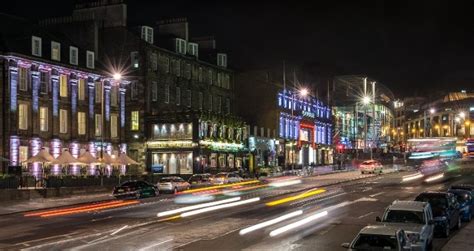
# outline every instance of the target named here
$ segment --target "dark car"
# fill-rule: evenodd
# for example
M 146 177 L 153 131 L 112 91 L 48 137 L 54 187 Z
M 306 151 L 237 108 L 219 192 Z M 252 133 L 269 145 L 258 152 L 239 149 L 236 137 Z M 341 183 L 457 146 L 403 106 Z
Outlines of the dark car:
M 115 187 L 113 192 L 113 196 L 117 198 L 131 198 L 129 197 L 135 198 L 152 197 L 157 196 L 159 192 L 158 191 L 157 187 L 152 184 L 145 181 L 127 181 L 120 184 L 121 185 Z
M 195 187 L 199 187 L 208 186 L 212 185 L 212 176 L 209 174 L 194 174 L 189 178 L 188 182 L 193 188 Z
M 461 190 L 465 190 L 469 191 L 474 192 L 474 185 L 468 184 L 456 184 L 458 185 L 453 185 L 449 188 L 452 189 Z
M 448 192 L 455 194 L 459 204 L 459 208 L 462 218 L 463 221 L 470 222 L 472 218 L 472 214 L 474 211 L 474 209 L 473 192 L 467 190 L 455 189 L 449 189 Z
M 446 192 L 423 192 L 416 197 L 415 201 L 428 202 L 431 206 L 433 214 L 433 218 L 435 222 L 435 233 L 440 234 L 445 237 L 448 237 L 450 233 L 450 230 L 454 228 L 457 229 L 461 227 L 461 217 L 459 208 L 459 204 L 454 194 Z

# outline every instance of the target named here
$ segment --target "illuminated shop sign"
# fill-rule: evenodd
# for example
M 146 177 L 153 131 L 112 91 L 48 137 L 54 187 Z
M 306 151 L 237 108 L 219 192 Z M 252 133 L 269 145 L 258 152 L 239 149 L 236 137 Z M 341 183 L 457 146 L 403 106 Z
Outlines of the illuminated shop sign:
M 197 144 L 189 140 L 183 140 L 181 141 L 151 141 L 147 143 L 148 147 L 151 148 L 192 148 L 197 146 Z
M 302 115 L 306 117 L 312 118 L 314 119 L 316 117 L 314 113 L 308 111 L 304 111 L 303 110 Z
M 220 151 L 236 151 L 240 150 L 244 148 L 244 145 L 241 143 L 233 143 L 221 142 L 217 142 L 205 140 L 201 140 L 199 143 L 202 145 L 207 147 L 213 150 Z

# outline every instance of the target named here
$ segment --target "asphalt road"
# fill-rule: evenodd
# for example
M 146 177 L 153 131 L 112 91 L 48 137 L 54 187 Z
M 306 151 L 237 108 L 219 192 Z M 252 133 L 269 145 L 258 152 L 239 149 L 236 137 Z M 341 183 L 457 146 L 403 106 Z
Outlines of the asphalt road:
M 444 190 L 452 183 L 474 183 L 474 175 L 453 175 L 450 179 L 428 184 L 417 181 L 400 184 L 401 177 L 409 173 L 402 172 L 378 176 L 370 175 L 360 176 L 354 172 L 342 175 L 329 175 L 304 179 L 304 183 L 282 188 L 254 190 L 240 196 L 245 200 L 259 197 L 261 201 L 255 201 L 247 204 L 175 219 L 157 218 L 156 213 L 184 206 L 173 203 L 173 195 L 141 200 L 140 203 L 118 208 L 46 218 L 36 217 L 26 217 L 22 214 L 5 216 L 0 219 L 0 249 L 51 250 L 73 249 L 78 250 L 243 250 L 342 250 L 341 243 L 350 241 L 362 227 L 375 222 L 375 216 L 381 215 L 385 207 L 395 199 L 411 200 L 419 193 L 426 190 Z M 302 214 L 244 235 L 239 235 L 239 230 L 302 209 Z M 264 204 L 303 192 L 314 188 L 323 189 L 324 192 L 275 206 L 268 206 Z M 297 221 L 310 218 L 323 212 L 328 212 L 324 216 L 301 226 L 271 237 L 270 234 Z M 448 238 L 435 239 L 434 247 L 437 251 L 446 243 Z

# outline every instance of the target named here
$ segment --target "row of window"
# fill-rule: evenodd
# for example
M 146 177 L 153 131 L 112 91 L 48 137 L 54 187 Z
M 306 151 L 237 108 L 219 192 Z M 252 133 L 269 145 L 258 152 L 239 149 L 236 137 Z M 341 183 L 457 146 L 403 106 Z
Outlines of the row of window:
M 18 117 L 18 128 L 21 130 L 28 130 L 29 126 L 28 122 L 29 116 L 29 108 L 27 104 L 19 104 Z M 41 132 L 49 132 L 49 111 L 48 107 L 40 107 L 39 112 L 39 124 Z M 68 116 L 69 112 L 64 109 L 59 109 L 59 133 L 65 134 L 69 132 L 68 125 Z M 77 112 L 78 135 L 85 135 L 87 126 L 86 125 L 86 112 Z M 110 114 L 110 131 L 112 139 L 118 137 L 118 114 Z M 95 136 L 102 136 L 102 114 L 95 114 Z M 133 115 L 132 117 L 132 125 L 133 123 Z
M 42 37 L 32 36 L 32 55 L 42 57 Z M 59 42 L 51 41 L 51 60 L 61 61 L 61 45 Z M 69 63 L 73 65 L 78 65 L 78 48 L 73 46 L 69 46 Z M 95 69 L 95 53 L 87 50 L 86 53 L 86 67 L 91 69 Z
M 219 113 L 226 112 L 224 113 L 229 114 L 231 109 L 231 102 L 230 98 L 225 98 L 225 108 L 223 105 L 223 97 L 219 96 L 213 97 L 210 93 L 208 96 L 208 107 L 207 105 L 209 111 L 213 111 L 215 104 L 217 106 L 215 111 Z M 181 100 L 182 102 L 182 95 L 180 87 L 176 87 L 175 95 L 176 94 L 175 100 L 175 104 L 178 106 L 182 105 Z M 170 85 L 165 85 L 164 96 L 164 101 L 165 105 L 170 103 Z M 188 89 L 186 92 L 186 106 L 190 108 L 192 107 L 192 100 L 193 98 L 192 91 Z M 198 92 L 198 109 L 203 111 L 204 107 L 204 97 L 203 92 Z M 157 88 L 152 88 L 152 100 L 157 102 Z
M 19 91 L 28 91 L 30 85 L 28 68 L 19 67 Z M 50 92 L 51 88 L 50 73 L 46 71 L 40 71 L 39 77 L 40 79 L 40 93 L 46 94 Z M 59 93 L 60 97 L 68 98 L 68 76 L 63 74 L 59 75 Z M 77 98 L 81 101 L 85 100 L 87 87 L 86 79 L 80 79 L 77 81 L 78 89 Z M 95 87 L 95 102 L 100 103 L 102 99 L 102 82 L 96 82 Z M 111 89 L 111 106 L 118 106 L 118 87 L 114 85 Z

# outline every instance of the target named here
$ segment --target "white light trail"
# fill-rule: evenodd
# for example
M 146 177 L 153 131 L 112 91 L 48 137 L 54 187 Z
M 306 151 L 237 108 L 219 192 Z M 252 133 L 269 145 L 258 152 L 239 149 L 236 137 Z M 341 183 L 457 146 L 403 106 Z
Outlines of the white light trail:
M 312 215 L 303 219 L 292 223 L 274 230 L 270 232 L 269 236 L 273 237 L 295 228 L 299 227 L 308 223 L 315 220 L 325 216 L 328 214 L 328 211 L 324 211 Z
M 240 197 L 236 197 L 234 198 L 226 199 L 213 202 L 206 203 L 190 206 L 180 208 L 168 211 L 158 213 L 157 216 L 160 217 L 167 216 L 175 214 L 198 209 L 208 207 L 214 206 L 227 203 L 233 202 L 237 201 L 241 199 Z
M 280 222 L 290 218 L 295 217 L 302 214 L 304 212 L 301 210 L 300 210 L 287 214 L 283 215 L 279 217 L 254 225 L 253 226 L 242 229 L 239 233 L 240 235 L 244 235 L 253 231 L 272 225 Z
M 269 186 L 274 187 L 282 187 L 294 185 L 302 183 L 300 182 L 302 181 L 298 179 L 298 180 L 279 181 L 276 181 L 269 184 Z
M 423 174 L 419 173 L 415 173 L 417 174 L 407 175 L 402 177 L 402 182 L 405 182 L 414 180 L 419 179 L 423 177 Z
M 444 173 L 443 173 L 430 177 L 424 180 L 427 182 L 430 182 L 438 180 L 443 178 L 444 177 Z
M 216 206 L 208 207 L 196 210 L 183 213 L 179 216 L 184 217 L 186 217 L 195 215 L 203 213 L 217 210 L 226 208 L 233 207 L 241 205 L 247 204 L 258 201 L 261 199 L 259 197 L 255 197 L 257 198 L 254 198 L 246 200 L 234 202 Z

